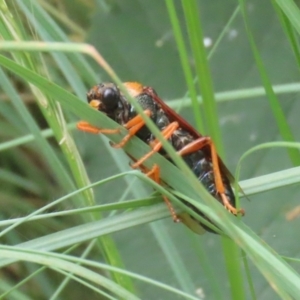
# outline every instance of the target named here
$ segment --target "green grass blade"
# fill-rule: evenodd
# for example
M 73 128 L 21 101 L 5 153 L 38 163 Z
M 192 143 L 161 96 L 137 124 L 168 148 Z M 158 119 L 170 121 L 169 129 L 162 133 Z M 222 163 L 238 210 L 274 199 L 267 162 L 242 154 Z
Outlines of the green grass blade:
M 224 152 L 219 123 L 219 119 L 217 114 L 217 110 L 214 93 L 212 80 L 209 67 L 206 50 L 203 43 L 204 37 L 202 31 L 200 14 L 198 13 L 198 7 L 195 1 L 182 1 L 182 4 L 184 12 L 192 50 L 194 55 L 196 70 L 203 101 L 203 108 L 205 112 L 205 118 L 208 131 L 207 131 L 212 138 L 220 156 L 224 156 Z M 236 259 L 232 259 L 233 255 L 238 253 L 237 247 L 230 241 L 223 238 L 222 241 L 223 252 L 225 257 L 227 272 L 231 286 L 231 290 L 233 299 L 244 299 L 245 295 L 243 290 L 243 286 L 241 268 L 239 261 Z
M 183 11 L 184 11 L 185 19 L 190 41 L 191 47 L 195 61 L 196 72 L 200 89 L 203 99 L 203 103 L 205 114 L 205 122 L 207 129 L 205 133 L 210 135 L 213 139 L 219 152 L 222 157 L 223 149 L 223 145 L 221 141 L 220 127 L 218 122 L 217 111 L 214 94 L 212 80 L 208 63 L 206 50 L 203 43 L 204 36 L 203 36 L 201 24 L 200 14 L 198 14 L 198 7 L 195 0 L 190 1 L 182 1 Z
M 283 28 L 288 39 L 291 45 L 291 47 L 294 53 L 298 65 L 298 69 L 300 66 L 300 53 L 299 44 L 296 37 L 294 29 L 291 23 L 288 18 L 282 11 L 278 6 L 275 1 L 276 0 L 272 0 L 272 3 L 275 10 L 276 11 L 281 23 L 282 27 Z
M 187 50 L 185 46 L 185 42 L 184 41 L 182 32 L 180 28 L 180 23 L 178 18 L 173 0 L 165 0 L 173 30 L 173 32 L 176 42 L 180 57 L 182 67 L 185 77 L 188 88 L 189 97 L 190 97 L 196 123 L 196 127 L 199 132 L 204 132 L 204 126 L 200 109 L 197 99 L 197 93 L 196 89 L 194 85 L 194 81 L 192 72 L 189 61 Z
M 300 33 L 300 21 L 299 16 L 300 18 L 300 12 L 299 8 L 294 1 L 290 0 L 276 0 L 276 2 L 291 23 L 297 31 L 299 35 Z
M 52 129 L 57 140 L 63 152 L 68 163 L 77 186 L 82 187 L 89 183 L 83 164 L 73 141 L 66 129 L 66 125 L 59 107 L 56 102 L 52 100 L 51 89 L 46 92 L 48 99 L 41 94 L 36 93 L 38 102 L 43 113 Z M 36 21 L 40 22 L 38 26 L 39 34 L 45 39 L 53 39 L 49 36 L 58 36 L 61 32 L 53 23 L 46 14 L 43 14 L 36 3 L 32 6 L 32 1 L 17 1 L 20 7 L 27 16 L 29 20 L 33 22 L 34 27 Z M 77 76 L 72 64 L 64 54 L 60 53 L 54 53 L 53 56 L 67 79 L 72 85 L 75 91 L 82 96 L 85 94 L 85 88 L 79 76 Z M 119 266 L 123 266 L 121 258 L 111 238 L 108 236 L 102 238 L 102 243 L 101 248 L 104 248 L 108 258 L 111 263 Z M 15 52 L 19 61 L 23 60 L 24 64 L 29 68 L 33 67 L 37 59 L 31 59 L 38 57 L 27 55 L 23 56 L 23 52 Z M 72 182 L 71 177 L 67 174 L 63 177 L 65 170 L 61 170 L 53 163 L 49 159 L 49 165 L 57 172 L 56 176 L 62 184 L 68 180 Z M 93 194 L 91 190 L 86 190 L 83 198 L 77 203 L 84 203 L 88 205 L 94 204 Z M 82 73 L 86 74 L 92 68 L 83 68 L 88 66 L 77 53 L 73 59 L 79 67 L 82 67 Z M 118 273 L 116 280 L 122 284 L 126 285 L 129 290 L 134 290 L 132 283 L 124 277 L 118 278 Z M 101 218 L 98 212 L 95 216 L 93 212 L 91 215 L 85 215 L 84 218 L 92 218 L 96 219 Z M 92 79 L 94 72 L 89 74 L 89 80 Z M 67 191 L 74 190 L 75 186 L 74 184 Z M 34 13 L 32 15 L 32 9 L 34 9 Z M 3 18 L 7 17 L 6 14 Z
M 295 141 L 291 130 L 288 124 L 280 104 L 275 94 L 270 81 L 267 73 L 264 66 L 251 31 L 246 10 L 246 5 L 244 0 L 240 0 L 241 9 L 248 37 L 255 60 L 264 86 L 268 97 L 269 103 L 275 118 L 280 134 L 285 141 Z M 288 153 L 291 160 L 294 165 L 300 165 L 300 152 L 294 149 L 288 149 Z

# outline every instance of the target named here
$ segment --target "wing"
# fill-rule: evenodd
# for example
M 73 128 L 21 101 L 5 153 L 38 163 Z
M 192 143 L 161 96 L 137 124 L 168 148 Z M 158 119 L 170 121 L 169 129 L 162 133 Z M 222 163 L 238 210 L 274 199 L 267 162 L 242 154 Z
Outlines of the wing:
M 171 121 L 176 121 L 179 123 L 180 127 L 189 132 L 195 139 L 199 138 L 203 136 L 192 127 L 186 120 L 167 105 L 163 100 L 159 98 L 153 88 L 149 87 L 144 87 L 142 92 L 149 94 L 159 105 L 164 111 L 167 115 Z M 231 183 L 234 183 L 235 181 L 234 177 L 228 169 L 223 162 L 220 157 L 218 157 L 219 161 L 219 165 L 221 170 L 221 173 L 227 177 Z M 204 151 L 207 157 L 209 158 L 212 156 L 208 147 L 204 147 L 203 151 Z
M 163 100 L 159 98 L 153 88 L 149 87 L 144 87 L 143 92 L 149 94 L 154 100 L 164 111 L 167 115 L 171 121 L 176 121 L 179 123 L 180 127 L 184 129 L 190 133 L 194 138 L 199 138 L 203 136 L 195 130 L 186 120 L 167 105 Z

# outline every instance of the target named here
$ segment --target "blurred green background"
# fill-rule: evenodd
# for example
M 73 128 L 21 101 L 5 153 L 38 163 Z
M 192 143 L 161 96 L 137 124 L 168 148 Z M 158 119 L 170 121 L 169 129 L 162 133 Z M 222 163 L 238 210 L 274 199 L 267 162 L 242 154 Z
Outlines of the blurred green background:
M 98 9 L 92 17 L 91 26 L 87 36 L 87 41 L 94 44 L 124 81 L 139 81 L 154 87 L 162 98 L 169 101 L 182 97 L 187 91 L 177 51 L 166 9 L 162 1 L 117 1 L 108 3 L 110 12 Z M 281 139 L 266 97 L 262 96 L 253 98 L 226 102 L 218 104 L 219 120 L 221 125 L 226 156 L 224 161 L 233 173 L 240 156 L 248 149 L 258 144 Z M 246 211 L 245 222 L 282 255 L 295 257 L 299 256 L 300 248 L 298 243 L 300 218 L 288 223 L 284 215 L 299 204 L 299 186 L 296 185 L 249 197 L 250 201 L 243 199 L 242 204 Z M 250 1 L 247 6 L 253 34 L 273 85 L 291 83 L 299 81 L 299 70 L 278 19 L 269 1 Z M 215 91 L 221 92 L 262 86 L 245 31 L 242 18 L 239 14 L 227 32 L 210 61 Z M 126 264 L 136 271 L 172 284 L 175 279 L 165 263 L 165 257 L 161 254 L 151 233 L 147 228 L 137 228 L 121 234 L 117 238 L 120 243 Z M 202 288 L 208 299 L 212 299 L 212 291 L 206 286 L 207 276 L 200 265 L 195 264 L 197 254 L 189 247 L 189 232 L 181 225 L 173 225 L 170 219 L 163 222 L 179 250 L 183 261 L 191 272 L 195 288 Z M 283 148 L 256 152 L 242 164 L 242 179 L 246 179 L 291 167 L 287 153 Z M 200 1 L 201 14 L 205 37 L 209 38 L 214 43 L 231 16 L 237 5 L 237 1 Z M 208 233 L 198 238 L 207 256 L 213 272 L 218 282 L 222 284 L 225 299 L 227 285 L 220 245 L 219 237 Z M 299 116 L 300 110 L 299 93 L 280 95 L 281 104 L 296 139 L 299 140 Z M 258 272 L 253 267 L 253 278 L 259 299 L 274 299 L 274 293 Z M 88 169 L 93 180 L 103 176 L 103 168 L 110 169 L 110 163 L 105 155 L 93 164 L 95 168 Z M 179 112 L 193 124 L 191 112 L 188 108 Z M 93 146 L 90 154 L 98 156 L 100 146 Z M 108 80 L 99 69 L 101 80 Z M 167 299 L 167 295 L 162 295 L 160 299 Z M 141 262 L 136 269 L 136 260 Z M 189 60 L 194 63 L 192 55 Z M 180 2 L 177 9 L 180 13 Z M 148 293 L 147 299 L 151 298 Z
M 164 1 L 129 0 L 93 1 L 64 1 L 49 1 L 49 5 L 58 5 L 59 12 L 80 27 L 81 31 L 73 29 L 70 25 L 53 14 L 53 17 L 69 36 L 71 40 L 87 42 L 95 46 L 113 68 L 123 81 L 138 81 L 155 88 L 160 97 L 172 105 L 172 100 L 182 99 L 187 89 L 171 27 Z M 178 288 L 184 286 L 192 294 L 203 293 L 206 299 L 230 299 L 230 293 L 219 236 L 207 233 L 202 236 L 196 236 L 181 224 L 174 224 L 170 218 L 151 225 L 145 225 L 116 233 L 113 237 L 128 270 L 147 276 Z M 230 170 L 234 173 L 237 162 L 245 151 L 260 143 L 281 140 L 273 115 L 266 96 L 241 98 L 218 103 L 218 111 L 225 152 L 223 159 Z M 299 185 L 293 185 L 272 191 L 250 196 L 248 201 L 242 198 L 242 207 L 247 211 L 243 221 L 281 255 L 295 257 L 300 255 L 299 238 L 300 217 L 289 222 L 286 218 L 286 213 L 299 205 Z M 249 89 L 261 86 L 260 76 L 257 70 L 245 31 L 242 17 L 238 13 L 210 59 L 210 64 L 214 87 L 216 93 Z M 269 76 L 273 85 L 297 83 L 299 79 L 299 70 L 292 52 L 273 7 L 268 1 L 253 0 L 246 2 L 252 31 Z M 74 131 L 74 136 L 85 163 L 91 182 L 99 180 L 129 168 L 128 164 L 129 160 L 121 150 L 110 149 L 107 139 Z M 212 43 L 207 48 L 208 54 L 237 7 L 237 1 L 229 0 L 201 0 L 199 6 L 205 38 Z M 293 167 L 285 149 L 277 149 L 257 151 L 243 162 L 240 181 L 246 179 Z M 127 191 L 126 199 L 151 194 L 151 189 L 138 181 L 130 179 L 131 186 L 128 190 L 128 181 L 118 180 L 95 189 L 97 202 L 100 204 L 119 201 Z M 278 95 L 286 117 L 296 139 L 300 140 L 299 127 L 299 117 L 300 111 L 299 92 Z M 178 257 L 173 255 L 172 251 L 166 253 L 159 245 L 157 232 L 161 228 L 166 232 L 175 245 L 179 255 L 178 267 L 182 262 L 189 272 L 190 279 L 188 284 L 179 282 L 172 270 L 170 261 L 175 264 Z M 249 263 L 258 299 L 278 299 L 276 294 L 255 267 Z M 182 299 L 171 294 L 147 284 L 136 281 L 137 286 L 141 299 Z M 93 68 L 98 73 L 99 82 L 111 80 L 94 61 L 89 60 Z M 36 193 L 50 201 L 58 193 L 53 186 L 48 189 Z M 194 125 L 192 110 L 187 106 L 180 110 L 181 115 Z M 13 164 L 8 163 L 4 153 L 0 162 L 3 167 L 15 168 Z M 100 299 L 84 288 L 74 299 L 87 292 L 89 299 Z M 177 7 L 185 31 L 181 5 L 178 0 Z M 190 64 L 194 66 L 194 58 L 190 54 Z M 36 117 L 40 117 L 38 112 L 33 111 Z M 292 265 L 299 271 L 299 265 Z M 38 1 L 47 9 L 43 1 Z M 186 41 L 188 41 L 187 34 L 184 30 Z M 4 131 L 1 138 L 5 139 Z

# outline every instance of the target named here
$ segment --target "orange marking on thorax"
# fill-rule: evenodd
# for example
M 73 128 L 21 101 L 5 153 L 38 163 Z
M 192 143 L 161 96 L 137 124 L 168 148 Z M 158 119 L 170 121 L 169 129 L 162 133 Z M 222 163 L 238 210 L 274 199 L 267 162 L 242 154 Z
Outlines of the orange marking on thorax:
M 143 85 L 137 82 L 126 82 L 124 83 L 123 83 L 126 88 L 128 91 L 128 92 L 133 98 L 137 96 L 142 93 L 143 89 Z

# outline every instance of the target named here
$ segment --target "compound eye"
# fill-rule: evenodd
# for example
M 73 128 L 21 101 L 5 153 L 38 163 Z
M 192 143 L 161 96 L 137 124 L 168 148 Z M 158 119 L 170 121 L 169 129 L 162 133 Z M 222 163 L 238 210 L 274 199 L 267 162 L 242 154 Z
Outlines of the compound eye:
M 119 99 L 120 101 L 120 94 L 117 88 L 107 88 L 103 91 L 102 100 L 103 104 L 107 107 L 112 108 L 116 107 L 118 104 Z

